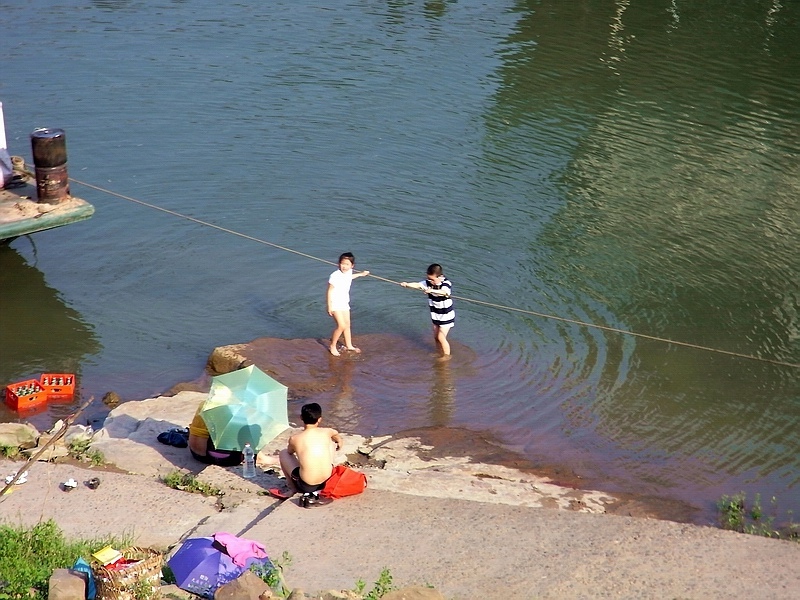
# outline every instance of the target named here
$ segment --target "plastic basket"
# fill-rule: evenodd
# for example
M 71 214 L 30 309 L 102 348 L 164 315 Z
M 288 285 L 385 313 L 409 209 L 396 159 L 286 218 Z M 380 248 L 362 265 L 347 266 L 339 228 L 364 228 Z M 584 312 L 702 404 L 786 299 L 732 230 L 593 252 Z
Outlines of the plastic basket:
M 37 380 L 32 379 L 14 383 L 6 387 L 5 392 L 5 403 L 13 410 L 20 412 L 26 412 L 39 406 L 44 406 L 47 401 L 47 394 Z
M 73 398 L 75 391 L 75 375 L 71 373 L 43 373 L 39 381 L 47 396 L 48 400 L 65 400 Z
M 143 598 L 154 600 L 160 598 L 160 591 L 161 571 L 163 564 L 163 555 L 159 552 L 146 548 L 131 547 L 121 551 L 124 559 L 137 561 L 118 567 L 111 565 L 102 566 L 96 563 L 91 566 L 97 584 L 97 600 L 137 600 Z

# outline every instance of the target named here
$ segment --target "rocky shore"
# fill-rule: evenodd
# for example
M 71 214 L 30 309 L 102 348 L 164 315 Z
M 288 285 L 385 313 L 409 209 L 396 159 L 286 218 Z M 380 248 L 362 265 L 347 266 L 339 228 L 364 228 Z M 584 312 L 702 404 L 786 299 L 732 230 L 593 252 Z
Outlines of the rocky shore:
M 800 544 L 652 518 L 649 504 L 570 486 L 513 461 L 498 447 L 467 432 L 447 431 L 449 454 L 435 444 L 444 434 L 435 428 L 381 437 L 347 435 L 338 459 L 355 465 L 369 476 L 366 493 L 311 510 L 301 508 L 295 500 L 277 501 L 264 492 L 280 482 L 276 455 L 292 431 L 287 430 L 260 453 L 256 479 L 244 480 L 238 468 L 222 468 L 196 463 L 187 450 L 158 443 L 158 434 L 171 428 L 187 426 L 205 392 L 185 388 L 172 395 L 124 403 L 112 410 L 101 429 L 92 434 L 91 450 L 103 453 L 106 466 L 40 461 L 30 467 L 28 481 L 0 499 L 0 522 L 29 525 L 52 517 L 69 537 L 131 536 L 137 545 L 169 549 L 184 539 L 224 531 L 261 542 L 273 558 L 286 552 L 293 558 L 285 573 L 288 584 L 305 590 L 352 589 L 357 580 L 375 581 L 383 568 L 388 568 L 399 586 L 429 586 L 447 598 L 727 598 L 736 595 L 763 598 L 793 598 L 800 587 Z M 211 372 L 227 372 L 250 362 L 269 369 L 247 345 L 217 349 L 208 361 Z M 178 469 L 223 492 L 210 498 L 169 488 L 159 478 Z M 65 492 L 61 484 L 71 477 L 80 483 L 74 491 Z M 10 473 L 22 463 L 4 460 L 0 466 Z M 83 484 L 94 476 L 101 480 L 96 490 Z

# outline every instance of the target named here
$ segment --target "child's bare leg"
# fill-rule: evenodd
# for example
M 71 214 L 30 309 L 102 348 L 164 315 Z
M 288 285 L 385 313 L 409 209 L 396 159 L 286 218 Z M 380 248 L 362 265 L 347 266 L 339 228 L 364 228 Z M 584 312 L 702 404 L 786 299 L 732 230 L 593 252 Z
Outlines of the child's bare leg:
M 444 356 L 449 356 L 451 352 L 450 345 L 447 339 L 447 335 L 449 331 L 449 327 L 443 328 L 437 325 L 434 325 L 434 332 L 436 340 L 441 349 Z
M 441 345 L 440 346 L 439 335 L 439 328 L 436 324 L 432 324 L 432 329 L 434 344 L 437 349 L 439 349 Z
M 346 349 L 350 351 L 360 352 L 360 350 L 354 346 L 352 342 L 351 329 L 350 312 L 348 310 L 345 314 L 346 322 L 345 327 L 343 332 Z
M 336 327 L 333 332 L 329 349 L 330 353 L 334 356 L 339 356 L 340 354 L 337 348 L 339 339 L 344 333 L 346 344 L 349 337 L 350 324 L 349 326 L 349 311 L 333 311 L 332 315 L 336 323 Z

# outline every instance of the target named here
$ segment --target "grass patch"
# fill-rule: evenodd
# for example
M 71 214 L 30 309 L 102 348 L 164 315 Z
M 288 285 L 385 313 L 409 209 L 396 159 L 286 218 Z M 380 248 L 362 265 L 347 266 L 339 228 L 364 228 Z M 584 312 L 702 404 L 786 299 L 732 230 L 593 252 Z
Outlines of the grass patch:
M 777 499 L 773 496 L 770 503 L 770 515 L 766 514 L 762 506 L 760 494 L 756 494 L 751 502 L 748 502 L 745 492 L 740 492 L 731 496 L 723 495 L 717 503 L 721 528 L 740 532 L 774 538 L 792 540 L 800 542 L 800 524 L 793 522 L 793 511 L 787 511 L 788 522 L 780 526 L 776 525 L 776 521 L 778 512 Z
M 0 457 L 11 459 L 14 459 L 18 457 L 20 453 L 19 447 L 15 446 L 10 446 L 0 445 Z
M 183 473 L 177 470 L 169 473 L 162 478 L 162 482 L 170 488 L 193 493 L 199 493 L 205 496 L 220 496 L 224 494 L 220 489 L 212 485 L 199 481 L 192 473 Z
M 51 519 L 30 528 L 0 525 L 0 600 L 45 600 L 48 595 L 48 584 L 50 576 L 55 569 L 72 567 L 77 559 L 82 557 L 90 563 L 92 553 L 105 546 L 121 547 L 129 545 L 130 540 L 107 538 L 92 540 L 66 541 L 59 527 Z
M 68 452 L 71 458 L 85 462 L 90 462 L 92 466 L 99 466 L 105 463 L 104 455 L 99 450 L 92 450 L 90 446 L 91 440 L 85 437 L 77 437 L 68 444 Z
M 279 598 L 286 598 L 290 595 L 292 590 L 287 585 L 283 573 L 283 569 L 291 564 L 292 559 L 288 552 L 284 551 L 280 559 L 271 561 L 272 567 L 261 564 L 255 564 L 250 567 L 250 570 L 260 577 Z

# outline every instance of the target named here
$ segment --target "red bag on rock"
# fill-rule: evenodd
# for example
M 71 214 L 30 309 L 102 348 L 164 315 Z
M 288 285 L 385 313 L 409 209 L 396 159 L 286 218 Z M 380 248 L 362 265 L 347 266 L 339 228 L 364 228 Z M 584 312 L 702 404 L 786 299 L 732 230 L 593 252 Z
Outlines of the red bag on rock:
M 344 465 L 338 465 L 334 467 L 331 477 L 326 481 L 324 489 L 319 493 L 322 496 L 335 499 L 362 493 L 367 485 L 367 479 L 365 474 L 354 470 Z

